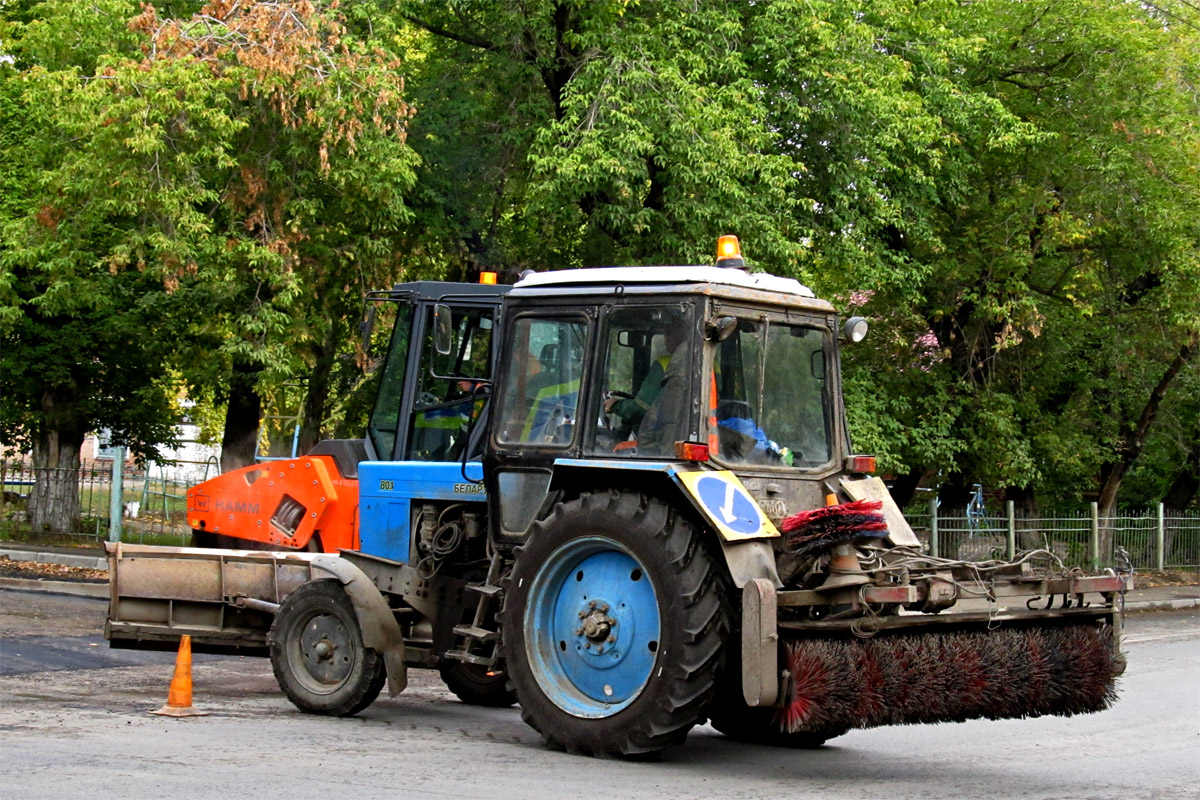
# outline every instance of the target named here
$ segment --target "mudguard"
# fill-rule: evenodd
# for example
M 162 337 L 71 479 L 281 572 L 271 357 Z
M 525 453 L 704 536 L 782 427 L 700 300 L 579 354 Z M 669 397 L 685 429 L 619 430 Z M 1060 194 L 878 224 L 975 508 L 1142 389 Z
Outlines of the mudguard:
M 377 651 L 383 656 L 387 672 L 389 696 L 394 696 L 403 691 L 407 684 L 407 668 L 403 635 L 392 611 L 383 596 L 364 572 L 355 565 L 337 556 L 318 556 L 311 560 L 313 568 L 327 573 L 341 583 L 352 603 L 360 626 L 364 645 Z
M 549 487 L 551 491 L 569 482 L 567 476 L 573 471 L 602 470 L 645 473 L 647 478 L 658 474 L 708 521 L 716 533 L 731 579 L 739 590 L 755 579 L 766 579 L 776 588 L 782 588 L 770 540 L 781 535 L 737 477 L 730 471 L 689 469 L 688 465 L 679 463 L 599 459 L 572 459 L 562 458 L 555 461 L 555 473 Z

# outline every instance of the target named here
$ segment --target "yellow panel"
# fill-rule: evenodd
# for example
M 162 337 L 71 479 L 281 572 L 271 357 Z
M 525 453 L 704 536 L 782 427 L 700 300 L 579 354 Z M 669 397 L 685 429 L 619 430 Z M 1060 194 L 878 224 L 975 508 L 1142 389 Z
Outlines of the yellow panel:
M 730 541 L 778 537 L 780 533 L 762 511 L 754 499 L 735 474 L 729 471 L 697 471 L 678 473 L 677 476 L 692 497 L 697 507 L 707 518 L 725 540 Z

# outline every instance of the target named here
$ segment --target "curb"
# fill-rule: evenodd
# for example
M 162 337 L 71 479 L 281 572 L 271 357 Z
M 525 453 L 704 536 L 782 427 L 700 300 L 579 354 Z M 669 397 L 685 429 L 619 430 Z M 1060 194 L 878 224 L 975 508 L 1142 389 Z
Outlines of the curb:
M 108 563 L 106 558 L 100 557 L 67 554 L 52 552 L 44 552 L 14 549 L 0 549 L 0 558 L 5 556 L 14 561 L 38 562 L 65 566 L 78 567 L 108 571 Z
M 1188 609 L 1200 607 L 1200 599 L 1194 598 L 1183 598 L 1185 599 L 1165 600 L 1158 600 L 1142 601 L 1131 603 L 1126 603 L 1125 607 L 1126 611 L 1149 611 L 1172 610 Z
M 108 583 L 85 583 L 66 581 L 38 580 L 34 579 L 0 577 L 0 589 L 69 595 L 102 599 L 108 599 L 110 595 L 110 588 Z

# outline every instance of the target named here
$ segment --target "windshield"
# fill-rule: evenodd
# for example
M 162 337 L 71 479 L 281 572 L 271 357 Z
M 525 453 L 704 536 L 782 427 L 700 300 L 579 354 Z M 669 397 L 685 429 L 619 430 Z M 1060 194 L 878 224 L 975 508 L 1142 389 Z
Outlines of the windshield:
M 832 451 L 832 409 L 827 374 L 833 346 L 827 329 L 809 325 L 788 324 L 760 319 L 740 319 L 734 333 L 715 347 L 713 380 L 715 384 L 715 421 L 717 428 L 717 458 L 726 464 L 816 467 L 829 463 Z

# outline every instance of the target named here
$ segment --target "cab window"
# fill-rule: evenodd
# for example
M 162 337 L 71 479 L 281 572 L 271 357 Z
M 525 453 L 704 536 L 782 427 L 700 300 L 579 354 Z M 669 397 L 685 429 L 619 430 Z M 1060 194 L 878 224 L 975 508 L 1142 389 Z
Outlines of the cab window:
M 413 305 L 403 304 L 397 307 L 396 318 L 385 364 L 378 381 L 378 390 L 368 429 L 375 451 L 381 459 L 393 458 L 399 423 L 400 409 L 405 380 L 413 313 Z
M 499 444 L 524 444 L 548 446 L 567 446 L 574 438 L 584 362 L 587 325 L 583 319 L 551 319 L 523 317 L 516 320 L 511 335 L 514 344 L 511 369 L 500 407 L 496 438 Z
M 601 412 L 593 440 L 593 450 L 598 454 L 626 457 L 639 456 L 661 457 L 673 455 L 675 442 L 686 439 L 690 414 L 687 397 L 691 382 L 690 342 L 688 316 L 676 305 L 625 307 L 609 313 L 605 319 L 603 339 L 605 373 L 602 387 Z
M 491 355 L 494 311 L 489 308 L 453 308 L 451 319 L 453 346 L 448 354 L 438 353 L 434 345 L 432 324 L 428 325 L 422 345 L 419 379 L 414 404 L 407 449 L 401 458 L 416 461 L 453 461 L 460 457 L 465 446 L 469 426 L 482 410 L 483 396 L 474 389 L 490 376 Z

